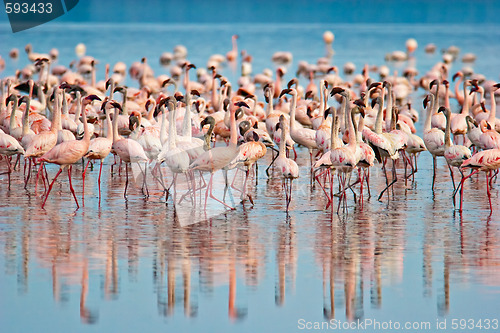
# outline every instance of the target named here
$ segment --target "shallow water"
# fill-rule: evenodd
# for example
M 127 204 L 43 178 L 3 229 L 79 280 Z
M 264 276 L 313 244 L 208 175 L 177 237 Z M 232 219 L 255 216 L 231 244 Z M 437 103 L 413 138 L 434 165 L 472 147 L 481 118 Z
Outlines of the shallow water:
M 279 178 L 268 179 L 264 171 L 270 156 L 259 162 L 258 183 L 251 191 L 255 206 L 238 204 L 238 192 L 232 191 L 237 210 L 216 215 L 223 209 L 215 201 L 209 201 L 210 219 L 196 223 L 184 223 L 190 216 L 190 211 L 174 209 L 150 177 L 150 199 L 144 199 L 138 186 L 131 186 L 127 200 L 123 199 L 124 171 L 110 175 L 111 157 L 104 161 L 101 207 L 97 195 L 98 164 L 87 175 L 84 206 L 82 201 L 81 164 L 73 167 L 73 182 L 81 208 L 77 210 L 68 188 L 67 176 L 62 172 L 43 210 L 40 187 L 36 193 L 33 184 L 25 191 L 22 185 L 22 171 L 14 172 L 10 191 L 5 176 L 0 176 L 0 246 L 0 323 L 4 332 L 46 331 L 61 332 L 124 332 L 172 330 L 182 332 L 287 332 L 300 331 L 301 323 L 328 321 L 333 318 L 343 321 L 365 320 L 430 323 L 434 332 L 437 323 L 447 320 L 448 330 L 455 319 L 500 319 L 498 304 L 500 293 L 500 250 L 499 185 L 495 183 L 492 190 L 493 211 L 490 217 L 483 175 L 466 183 L 464 212 L 460 215 L 453 207 L 451 197 L 452 187 L 445 161 L 439 160 L 436 190 L 431 192 L 432 160 L 426 151 L 420 155 L 415 181 L 404 185 L 402 165 L 398 170 L 399 180 L 391 193 L 380 202 L 375 199 L 386 184 L 378 164 L 371 172 L 371 199 L 365 194 L 363 208 L 348 195 L 349 213 L 340 215 L 324 209 L 326 201 L 319 187 L 309 183 L 307 150 L 299 149 L 300 178 L 295 182 L 289 219 L 284 212 L 284 197 Z M 421 49 L 427 42 L 435 42 L 440 49 L 456 43 L 464 52 L 478 52 L 478 59 L 474 68 L 496 81 L 500 70 L 498 55 L 498 30 L 459 25 L 445 31 L 444 26 L 403 25 L 394 31 L 381 26 L 255 25 L 243 34 L 239 25 L 196 26 L 70 26 L 56 38 L 57 26 L 51 26 L 12 35 L 5 25 L 0 29 L 3 45 L 21 48 L 30 40 L 37 51 L 59 47 L 62 63 L 70 63 L 76 42 L 85 41 L 89 53 L 101 60 L 101 64 L 123 60 L 128 64 L 147 55 L 157 74 L 168 71 L 155 64 L 158 55 L 179 43 L 187 45 L 192 63 L 204 65 L 209 54 L 229 49 L 231 33 L 240 32 L 241 43 L 254 57 L 254 72 L 270 66 L 269 58 L 275 50 L 291 50 L 294 54 L 294 64 L 301 59 L 313 61 L 324 53 L 320 33 L 331 28 L 336 34 L 334 62 L 352 61 L 360 68 L 364 62 L 380 65 L 386 52 L 403 48 L 405 39 L 414 35 L 421 45 L 417 55 L 418 70 L 425 71 L 439 59 L 439 55 L 426 56 Z M 13 64 L 8 60 L 4 75 L 11 74 Z M 48 166 L 50 180 L 58 167 Z M 21 58 L 15 66 L 22 66 L 25 60 Z

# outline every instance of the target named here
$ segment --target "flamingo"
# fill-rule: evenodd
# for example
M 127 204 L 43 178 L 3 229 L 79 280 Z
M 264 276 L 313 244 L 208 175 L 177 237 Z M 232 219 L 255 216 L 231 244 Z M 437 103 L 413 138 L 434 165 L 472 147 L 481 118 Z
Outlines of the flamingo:
M 376 103 L 379 105 L 376 118 L 374 131 L 370 130 L 369 128 L 365 127 L 362 132 L 363 136 L 372 148 L 378 161 L 382 163 L 382 158 L 389 157 L 393 162 L 393 179 L 382 191 L 379 195 L 378 200 L 380 200 L 384 192 L 397 181 L 397 176 L 395 166 L 395 162 L 399 157 L 398 149 L 404 148 L 394 141 L 395 137 L 389 133 L 383 133 L 382 130 L 383 110 L 384 100 L 384 90 L 380 83 L 378 82 L 373 84 L 371 88 L 375 87 L 380 90 L 380 95 L 372 101 L 372 110 Z M 383 170 L 385 171 L 385 165 Z
M 437 99 L 432 95 L 427 95 L 423 102 L 425 108 L 427 105 L 427 115 L 424 127 L 423 139 L 426 147 L 428 151 L 432 154 L 433 160 L 433 171 L 432 190 L 434 190 L 435 179 L 436 175 L 436 158 L 439 156 L 444 156 L 445 147 L 444 145 L 445 133 L 441 130 L 437 128 L 431 128 L 431 123 L 432 111 L 434 107 L 434 104 L 438 103 Z M 429 99 L 431 103 L 430 108 L 428 105 Z
M 298 128 L 295 122 L 295 115 L 297 104 L 297 90 L 294 88 L 283 89 L 279 97 L 283 96 L 285 94 L 289 94 L 293 97 L 290 106 L 290 135 L 295 143 L 305 146 L 309 150 L 311 171 L 313 167 L 313 162 L 312 150 L 318 148 L 316 141 L 316 134 L 314 130 L 307 128 Z
M 226 55 L 226 59 L 230 62 L 231 62 L 235 61 L 238 55 L 237 40 L 240 37 L 237 35 L 233 35 L 231 39 L 232 41 L 232 50 L 227 52 Z
M 11 167 L 11 156 L 16 155 L 20 155 L 25 153 L 25 151 L 19 142 L 12 136 L 4 133 L 0 133 L 0 156 L 4 156 L 7 157 L 8 171 L 6 172 L 0 173 L 0 175 L 7 173 L 8 175 L 9 186 L 8 188 L 10 191 L 10 187 L 11 181 L 10 182 Z
M 500 148 L 500 134 L 495 130 L 496 116 L 496 103 L 494 95 L 496 90 L 500 87 L 500 83 L 496 83 L 498 84 L 493 85 L 490 92 L 491 100 L 491 105 L 488 120 L 484 120 L 484 119 L 480 121 L 480 127 L 483 133 L 479 136 L 479 147 L 485 150 L 490 149 L 495 149 Z M 474 86 L 471 90 L 471 92 L 477 91 L 479 90 L 477 86 Z
M 30 160 L 29 165 L 28 171 L 28 175 L 25 181 L 25 189 L 29 178 L 31 170 L 31 164 L 34 162 L 35 158 L 41 157 L 43 155 L 53 148 L 57 143 L 57 139 L 59 126 L 60 122 L 60 109 L 55 107 L 52 121 L 50 131 L 45 131 L 33 136 L 30 142 L 25 148 L 26 152 L 25 154 L 25 158 Z M 26 109 L 29 109 L 31 99 L 28 97 L 24 97 L 19 100 L 19 105 L 24 102 L 26 105 Z M 40 165 L 36 180 L 36 185 L 38 182 L 39 175 L 43 167 L 43 161 Z M 60 88 L 58 86 L 54 91 L 56 101 L 58 98 Z
M 500 167 L 500 149 L 492 149 L 481 151 L 475 154 L 470 158 L 464 161 L 460 169 L 470 168 L 475 170 L 467 176 L 462 178 L 460 185 L 461 186 L 460 201 L 460 207 L 459 211 L 462 212 L 463 200 L 463 185 L 466 179 L 481 171 L 485 172 L 486 176 L 486 183 L 487 193 L 489 201 L 490 211 L 490 216 L 492 212 L 492 208 L 490 188 L 489 173 L 492 171 L 497 171 Z
M 143 174 L 143 183 L 142 190 L 144 195 L 144 189 L 146 189 L 146 195 L 147 197 L 146 176 L 148 158 L 145 153 L 141 145 L 136 141 L 132 139 L 128 138 L 123 138 L 119 136 L 118 129 L 118 120 L 119 116 L 117 111 L 113 118 L 112 126 L 113 128 L 113 142 L 112 149 L 116 155 L 118 155 L 122 161 L 126 163 L 126 182 L 124 192 L 124 198 L 127 198 L 126 194 L 128 186 L 128 168 L 129 164 L 134 163 L 138 163 L 139 167 L 140 167 Z M 140 162 L 145 162 L 145 168 L 143 171 L 140 166 Z M 122 105 L 123 108 L 123 102 Z
M 67 168 L 70 189 L 76 203 L 78 209 L 79 207 L 75 192 L 72 185 L 71 175 L 72 165 L 81 159 L 87 152 L 89 147 L 91 134 L 88 130 L 87 121 L 85 112 L 82 112 L 85 131 L 84 138 L 80 140 L 65 141 L 55 146 L 40 158 L 40 162 L 54 163 L 60 165 L 60 169 L 50 184 L 44 200 L 42 204 L 43 209 L 55 181 L 62 171 Z M 100 100 L 100 98 L 95 95 L 88 95 L 82 102 L 82 108 L 84 109 L 86 105 L 95 100 Z
M 198 156 L 198 158 L 191 163 L 188 170 L 198 170 L 212 173 L 211 174 L 210 180 L 207 186 L 205 197 L 205 203 L 204 207 L 206 211 L 208 197 L 212 198 L 230 209 L 235 209 L 214 196 L 212 192 L 213 186 L 213 176 L 215 172 L 227 166 L 237 155 L 239 150 L 237 146 L 237 137 L 236 120 L 235 118 L 236 108 L 229 108 L 230 116 L 230 139 L 228 147 L 217 147 L 209 150 Z M 229 101 L 228 99 L 224 104 L 227 109 Z
M 355 131 L 352 119 L 352 116 L 350 116 L 351 110 L 348 111 L 348 105 L 350 105 L 350 94 L 349 90 L 340 89 L 339 92 L 332 90 L 333 94 L 340 94 L 346 102 L 342 104 L 344 114 L 350 113 L 347 117 L 347 124 L 349 132 L 348 144 L 342 147 L 331 149 L 330 158 L 332 165 L 338 172 L 339 181 L 341 185 L 341 195 L 339 201 L 337 212 L 338 212 L 342 203 L 343 203 L 343 210 L 347 209 L 346 182 L 349 183 L 352 171 L 355 169 L 359 161 L 359 157 L 356 153 L 357 148 Z
M 104 112 L 106 117 L 107 134 L 106 137 L 98 137 L 91 140 L 90 139 L 89 148 L 85 156 L 88 160 L 87 165 L 84 172 L 84 175 L 91 160 L 100 160 L 100 166 L 98 180 L 99 203 L 100 205 L 101 193 L 101 177 L 103 162 L 105 158 L 109 155 L 113 142 L 113 137 L 112 124 L 110 119 L 109 110 L 112 108 L 119 109 L 121 105 L 116 102 L 112 101 L 106 101 L 102 103 L 101 108 Z
M 467 89 L 468 86 L 470 86 L 470 80 L 464 80 L 463 85 L 464 96 L 462 102 L 462 109 L 459 114 L 455 114 L 453 118 L 451 118 L 451 131 L 455 140 L 460 134 L 463 138 L 463 142 L 465 145 L 465 135 L 467 132 L 467 123 L 466 118 L 469 114 L 469 95 Z M 458 81 L 462 81 L 463 76 L 463 72 L 458 72 L 453 76 L 453 80 L 454 79 L 459 76 L 462 78 Z M 455 90 L 456 90 L 455 95 L 460 104 L 460 99 L 458 93 L 458 82 Z
M 251 169 L 256 162 L 266 154 L 267 149 L 264 143 L 260 142 L 260 138 L 256 131 L 250 131 L 245 134 L 246 142 L 239 146 L 239 152 L 236 158 L 229 164 L 228 169 L 235 168 L 233 167 L 239 168 L 243 167 L 245 171 L 245 179 L 243 184 L 242 193 L 240 199 L 243 201 L 247 198 L 246 191 L 247 182 Z M 253 201 L 252 197 L 248 193 L 248 197 L 253 206 Z M 236 179 L 236 172 L 234 177 Z
M 291 200 L 293 180 L 299 177 L 299 169 L 297 163 L 293 160 L 286 157 L 286 140 L 287 130 L 285 117 L 282 114 L 279 119 L 279 123 L 277 125 L 281 130 L 281 138 L 279 146 L 279 154 L 275 161 L 275 167 L 279 170 L 282 180 L 283 187 L 285 192 L 286 206 L 286 213 L 288 217 L 289 205 Z
M 463 178 L 464 176 L 460 168 L 463 162 L 471 157 L 471 153 L 470 149 L 464 146 L 460 145 L 454 145 L 451 140 L 450 135 L 451 137 L 451 112 L 449 108 L 441 106 L 438 111 L 444 113 L 447 121 L 446 125 L 445 134 L 445 147 L 444 156 L 447 162 L 449 168 L 453 186 L 454 191 L 453 192 L 454 196 L 453 197 L 455 203 L 456 186 L 455 185 L 453 171 L 453 167 L 458 168 Z
M 169 110 L 169 127 L 168 150 L 164 150 L 158 155 L 157 162 L 160 163 L 165 162 L 174 175 L 173 180 L 167 191 L 171 188 L 172 184 L 174 187 L 174 194 L 173 198 L 175 206 L 176 200 L 176 186 L 177 174 L 182 173 L 187 174 L 190 164 L 190 159 L 188 153 L 184 150 L 176 146 L 177 135 L 176 134 L 176 126 L 175 121 L 176 117 L 177 103 L 173 97 L 169 96 L 165 101 Z

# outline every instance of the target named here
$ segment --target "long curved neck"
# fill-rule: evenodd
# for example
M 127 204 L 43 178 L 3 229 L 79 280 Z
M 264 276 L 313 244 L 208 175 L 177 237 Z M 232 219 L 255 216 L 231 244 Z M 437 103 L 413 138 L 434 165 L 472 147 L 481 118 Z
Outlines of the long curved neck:
M 286 156 L 286 126 L 284 122 L 280 122 L 281 134 L 281 138 L 279 148 L 279 156 Z
M 444 106 L 448 108 L 450 108 L 449 93 L 449 86 L 447 85 L 445 85 L 445 97 Z
M 113 141 L 114 144 L 116 142 L 121 139 L 118 133 L 118 121 L 119 111 L 116 107 L 114 110 L 112 125 L 112 129 L 113 137 L 112 135 Z
M 383 88 L 380 94 L 380 97 L 378 97 L 378 102 L 379 108 L 377 114 L 375 126 L 375 133 L 380 134 L 382 133 L 382 125 L 383 115 L 384 95 L 384 91 Z
M 348 143 L 349 146 L 354 146 L 356 143 L 356 134 L 353 121 L 354 116 L 352 113 L 352 109 L 351 111 L 347 106 L 345 111 L 348 112 L 347 123 L 348 128 L 349 132 Z M 350 104 L 348 100 L 347 104 Z
M 456 83 L 454 89 L 455 95 L 457 100 L 459 101 L 461 98 L 460 99 L 459 87 L 462 83 L 463 81 L 463 91 L 464 93 L 463 98 L 464 96 L 463 103 L 463 107 L 465 104 L 467 92 L 466 89 L 466 84 L 465 86 L 466 80 L 465 82 L 462 75 L 460 75 L 460 77 L 458 81 Z
M 469 115 L 469 107 L 470 109 L 469 100 L 469 94 L 467 88 L 469 84 L 468 83 L 466 79 L 463 84 L 463 91 L 464 95 L 462 109 L 461 113 L 465 115 Z
M 191 96 L 190 92 L 186 92 L 186 104 L 184 117 L 182 127 L 182 135 L 190 138 L 192 134 L 191 121 Z
M 489 116 L 488 121 L 493 128 L 495 127 L 496 109 L 495 91 L 493 88 L 490 92 L 490 112 Z
M 296 92 L 294 92 L 291 94 L 292 98 L 290 105 L 290 129 L 291 131 L 295 129 L 295 116 L 297 100 L 297 96 Z
M 439 92 L 440 84 L 439 82 L 436 86 L 436 89 L 434 98 L 434 102 L 432 106 L 432 112 L 433 114 L 437 113 L 437 112 L 439 108 Z
M 324 95 L 325 97 L 324 84 L 322 79 L 320 82 L 320 87 L 319 91 L 320 95 L 320 106 L 319 110 L 321 118 L 322 119 L 324 120 L 324 112 L 326 109 L 326 105 Z
M 445 136 L 445 147 L 449 147 L 452 145 L 451 140 L 451 121 L 450 117 L 451 117 L 449 109 L 446 111 L 445 112 L 446 121 Z
M 29 122 L 30 104 L 30 99 L 28 99 L 26 103 L 26 107 L 23 116 L 23 131 L 22 129 L 23 136 L 27 134 L 28 134 L 30 128 L 29 126 Z
M 216 75 L 215 70 L 212 74 L 212 82 L 211 99 L 211 103 L 213 108 L 215 112 L 219 110 L 218 100 L 217 91 L 216 79 Z
M 87 144 L 89 144 L 91 135 L 90 131 L 88 127 L 87 118 L 85 110 L 85 107 L 86 103 L 82 103 L 82 110 L 81 110 L 83 121 L 84 130 L 84 134 L 83 141 Z
M 362 132 L 364 128 L 364 117 L 360 115 L 357 127 L 357 135 L 356 137 L 357 143 L 361 143 L 362 141 Z
M 67 114 L 69 113 L 68 108 L 68 106 L 65 93 L 63 89 L 62 96 L 62 114 Z
M 230 146 L 236 147 L 237 143 L 237 132 L 235 114 L 235 110 L 231 110 L 230 113 Z
M 54 109 L 52 122 L 51 127 L 51 132 L 56 132 L 60 129 L 61 125 L 61 115 L 60 104 L 59 99 L 60 97 L 58 93 L 56 93 L 54 101 Z
M 430 106 L 427 106 L 427 116 L 424 125 L 424 131 L 429 131 L 431 128 L 431 123 L 432 111 L 434 107 L 435 102 L 434 95 L 430 94 L 431 95 L 428 95 L 431 101 Z
M 125 88 L 123 91 L 122 112 L 122 113 L 127 116 L 128 116 L 128 111 L 126 103 L 127 103 L 127 91 Z
M 160 130 L 160 140 L 162 143 L 162 144 L 166 141 L 167 137 L 166 130 L 166 114 L 164 106 L 163 105 L 159 108 L 161 108 L 161 121 L 162 119 Z
M 112 123 L 110 118 L 109 111 L 107 111 L 105 116 L 106 118 L 106 124 L 107 128 L 106 137 L 108 140 L 113 140 L 113 134 Z
M 175 122 L 176 116 L 176 107 L 175 105 L 171 111 L 169 108 L 169 130 L 168 145 L 170 151 L 176 147 L 176 130 L 175 125 L 176 127 L 176 120 Z
M 12 103 L 12 110 L 10 116 L 9 130 L 13 130 L 16 126 L 15 116 L 17 108 L 17 99 L 15 99 Z M 2 98 L 3 100 L 3 95 Z
M 390 132 L 391 128 L 392 117 L 393 99 L 393 93 L 392 86 L 389 84 L 387 87 L 387 95 L 388 95 L 387 99 L 386 114 L 385 123 L 385 127 L 387 132 Z
M 81 100 L 81 96 L 79 92 L 77 92 L 76 99 L 76 104 L 75 119 L 74 119 L 77 124 L 79 123 L 80 111 L 82 102 Z

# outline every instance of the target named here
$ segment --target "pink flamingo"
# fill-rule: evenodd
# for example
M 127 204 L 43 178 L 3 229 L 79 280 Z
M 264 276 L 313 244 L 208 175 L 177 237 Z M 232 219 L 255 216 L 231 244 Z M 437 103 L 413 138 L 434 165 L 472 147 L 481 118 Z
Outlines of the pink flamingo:
M 290 136 L 296 143 L 306 147 L 309 151 L 311 171 L 313 166 L 313 158 L 312 153 L 313 149 L 317 149 L 318 147 L 316 143 L 316 131 L 308 128 L 298 128 L 296 124 L 295 117 L 296 110 L 297 104 L 297 92 L 295 88 L 284 89 L 280 94 L 280 97 L 285 94 L 289 94 L 293 97 L 290 106 Z
M 82 140 L 65 141 L 55 146 L 40 158 L 40 162 L 54 163 L 60 165 L 60 169 L 50 184 L 44 200 L 42 204 L 43 209 L 55 181 L 62 171 L 63 169 L 68 168 L 68 176 L 70 189 L 78 208 L 79 206 L 72 184 L 71 175 L 72 165 L 80 160 L 87 152 L 89 147 L 91 134 L 88 129 L 86 116 L 84 110 L 82 111 L 85 134 Z M 82 108 L 84 109 L 86 105 L 95 100 L 100 100 L 100 98 L 95 95 L 91 95 L 84 98 L 82 102 Z
M 338 212 L 342 203 L 343 203 L 343 210 L 347 210 L 346 183 L 349 183 L 352 171 L 355 169 L 359 161 L 359 156 L 356 155 L 356 148 L 357 148 L 355 131 L 351 115 L 350 114 L 352 111 L 348 109 L 348 105 L 350 105 L 350 91 L 342 89 L 340 92 L 332 91 L 335 94 L 339 93 L 346 102 L 342 104 L 344 115 L 347 115 L 347 124 L 349 132 L 348 144 L 342 147 L 331 149 L 330 158 L 332 165 L 338 172 L 339 181 L 341 185 L 341 192 L 337 212 Z
M 462 179 L 464 176 L 460 168 L 464 160 L 468 159 L 472 156 L 470 149 L 464 146 L 460 145 L 454 145 L 451 140 L 451 112 L 449 108 L 443 106 L 439 108 L 439 112 L 443 112 L 446 118 L 445 141 L 445 149 L 444 156 L 447 162 L 449 168 L 453 186 L 454 189 L 453 194 L 453 199 L 455 199 L 456 189 L 454 180 L 453 167 L 457 167 L 462 175 Z
M 85 176 L 86 171 L 89 163 L 93 160 L 100 160 L 100 166 L 98 180 L 99 202 L 100 205 L 101 193 L 101 175 L 102 171 L 103 161 L 110 153 L 113 142 L 113 137 L 112 124 L 110 118 L 109 111 L 111 108 L 120 109 L 120 104 L 116 102 L 112 101 L 106 101 L 102 103 L 101 108 L 104 112 L 106 117 L 107 133 L 107 137 L 98 137 L 90 140 L 89 149 L 85 156 L 88 160 L 87 165 L 83 174 Z M 83 187 L 85 184 L 83 180 Z
M 238 54 L 237 41 L 237 39 L 240 37 L 237 35 L 233 35 L 232 38 L 232 50 L 227 52 L 226 55 L 226 59 L 230 62 L 232 62 L 236 60 Z
M 207 201 L 209 197 L 219 202 L 230 209 L 235 209 L 214 196 L 212 192 L 213 188 L 213 176 L 215 172 L 227 166 L 237 155 L 239 150 L 237 146 L 237 133 L 235 115 L 236 109 L 230 106 L 230 139 L 228 147 L 217 147 L 209 150 L 200 155 L 200 156 L 189 165 L 189 170 L 198 170 L 211 173 L 210 181 L 207 186 L 205 197 L 205 209 L 206 211 Z M 225 107 L 229 105 L 228 101 L 224 103 Z
M 433 173 L 432 190 L 434 190 L 434 186 L 436 174 L 436 158 L 439 156 L 444 156 L 445 147 L 444 145 L 445 133 L 441 130 L 437 128 L 432 128 L 431 125 L 432 110 L 434 109 L 434 105 L 438 103 L 438 101 L 432 94 L 425 97 L 424 102 L 424 107 L 427 106 L 428 108 L 426 120 L 424 126 L 424 132 L 423 139 L 426 147 L 428 151 L 432 154 L 433 160 Z M 430 108 L 427 104 L 430 99 L 431 103 Z
M 482 133 L 479 138 L 479 142 L 480 148 L 487 150 L 488 149 L 496 149 L 500 148 L 500 134 L 495 130 L 496 116 L 496 103 L 494 95 L 495 91 L 500 87 L 500 83 L 496 83 L 498 84 L 493 85 L 490 92 L 491 98 L 491 106 L 489 115 L 488 120 L 484 120 L 484 119 L 480 121 L 480 126 Z M 473 86 L 470 92 L 474 92 L 479 90 L 479 86 Z
M 10 181 L 11 167 L 11 156 L 24 154 L 25 152 L 23 148 L 17 140 L 11 135 L 0 132 L 0 156 L 4 156 L 7 157 L 8 171 L 6 172 L 0 173 L 0 175 L 8 173 L 9 189 L 10 190 L 11 179 Z
M 288 217 L 289 205 L 291 200 L 293 180 L 299 177 L 299 169 L 297 163 L 293 160 L 286 157 L 286 135 L 287 130 L 285 118 L 282 114 L 277 125 L 281 130 L 281 138 L 279 146 L 279 154 L 275 162 L 275 166 L 279 171 L 283 180 L 283 187 L 285 191 L 286 205 L 286 213 Z
M 118 112 L 114 113 L 112 125 L 113 129 L 113 142 L 112 149 L 116 155 L 118 155 L 122 161 L 126 164 L 126 182 L 124 192 L 124 198 L 127 199 L 126 194 L 128 186 L 128 170 L 129 164 L 137 162 L 140 168 L 140 162 L 145 162 L 145 167 L 144 172 L 141 167 L 141 171 L 143 174 L 143 184 L 142 188 L 143 194 L 148 195 L 146 184 L 146 178 L 147 164 L 149 160 L 144 151 L 143 147 L 136 141 L 132 139 L 128 138 L 123 138 L 119 135 L 118 130 L 118 122 L 119 118 Z M 146 190 L 146 193 L 143 191 Z
M 467 176 L 462 178 L 460 185 L 461 186 L 460 193 L 460 207 L 459 211 L 462 212 L 463 202 L 463 185 L 466 179 L 477 173 L 481 171 L 485 172 L 486 176 L 486 181 L 487 193 L 489 202 L 490 210 L 490 216 L 492 212 L 491 194 L 490 191 L 490 184 L 489 175 L 491 171 L 497 171 L 500 167 L 500 149 L 496 148 L 498 149 L 493 149 L 481 151 L 477 153 L 470 158 L 464 161 L 461 167 L 461 169 L 469 168 L 476 169 Z

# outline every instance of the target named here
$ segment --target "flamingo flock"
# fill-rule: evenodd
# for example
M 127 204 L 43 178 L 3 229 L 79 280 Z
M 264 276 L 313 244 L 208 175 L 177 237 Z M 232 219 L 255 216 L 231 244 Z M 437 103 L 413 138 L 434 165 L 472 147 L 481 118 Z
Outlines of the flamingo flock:
M 45 207 L 53 186 L 63 169 L 67 169 L 70 191 L 78 208 L 80 207 L 72 181 L 72 165 L 87 161 L 82 175 L 84 187 L 87 167 L 99 160 L 98 196 L 101 203 L 101 177 L 104 159 L 112 159 L 111 176 L 115 174 L 113 167 L 125 165 L 126 182 L 123 194 L 126 200 L 129 183 L 129 167 L 139 166 L 144 197 L 149 197 L 148 185 L 154 182 L 176 206 L 185 200 L 193 205 L 204 196 L 203 209 L 207 209 L 209 197 L 227 209 L 235 209 L 224 200 L 229 187 L 241 192 L 240 201 L 254 203 L 249 187 L 256 178 L 258 161 L 268 154 L 272 154 L 272 161 L 266 170 L 268 178 L 281 178 L 285 195 L 285 210 L 288 216 L 293 192 L 293 179 L 309 176 L 312 189 L 318 184 L 327 201 L 325 209 L 332 209 L 337 199 L 337 213 L 349 211 L 348 197 L 351 192 L 355 203 L 362 209 L 366 191 L 370 199 L 370 169 L 380 168 L 386 184 L 377 200 L 391 200 L 391 193 L 401 178 L 406 183 L 414 181 L 418 156 L 426 151 L 433 158 L 433 179 L 429 180 L 434 191 L 438 158 L 443 156 L 449 169 L 452 187 L 450 198 L 455 206 L 455 195 L 460 192 L 459 212 L 465 207 L 463 200 L 468 180 L 481 171 L 486 174 L 486 189 L 490 210 L 492 212 L 491 190 L 495 183 L 500 165 L 500 119 L 496 117 L 496 94 L 500 85 L 479 74 L 458 71 L 448 79 L 455 56 L 445 53 L 442 59 L 419 78 L 411 63 L 418 45 L 414 38 L 407 41 L 407 52 L 391 52 L 386 59 L 408 64 L 401 77 L 396 71 L 392 77 L 386 67 L 366 64 L 359 75 L 352 63 L 345 64 L 343 78 L 333 60 L 333 34 L 325 31 L 324 38 L 326 53 L 314 65 L 300 60 L 296 72 L 288 70 L 293 60 L 292 54 L 278 51 L 271 59 L 276 67 L 275 72 L 252 73 L 252 57 L 245 49 L 238 54 L 238 34 L 232 37 L 232 49 L 223 56 L 217 53 L 208 59 L 206 69 L 187 60 L 187 48 L 179 46 L 159 59 L 162 64 L 170 66 L 170 76 L 164 74 L 156 76 L 145 57 L 129 65 L 119 62 L 115 65 L 111 77 L 107 63 L 104 81 L 96 81 L 98 59 L 84 54 L 68 68 L 57 63 L 57 56 L 34 52 L 30 44 L 25 48 L 30 65 L 17 71 L 15 76 L 1 77 L 0 102 L 0 151 L 2 174 L 9 175 L 1 186 L 11 186 L 11 174 L 17 170 L 24 175 L 24 187 L 28 190 L 43 185 L 41 208 Z M 226 175 L 224 199 L 214 195 L 214 174 L 219 171 Z M 233 84 L 223 74 L 229 64 L 241 66 L 241 76 Z M 296 150 L 300 145 L 309 151 L 308 168 L 299 169 Z M 230 186 L 227 173 L 231 169 L 243 170 L 242 189 L 234 186 L 238 170 Z M 52 163 L 61 167 L 51 182 L 45 166 Z M 415 124 L 424 117 L 422 133 L 417 133 Z M 187 189 L 179 186 L 178 175 L 187 180 Z M 197 80 L 190 80 L 189 69 L 197 69 Z M 425 112 L 422 116 L 412 105 L 423 105 Z M 172 179 L 165 177 L 162 170 L 169 169 Z M 422 103 L 414 103 L 413 96 L 420 96 Z M 135 87 L 123 85 L 126 80 L 135 83 Z M 461 178 L 456 180 L 454 169 L 459 171 Z M 211 173 L 207 183 L 203 173 Z M 177 191 L 184 191 L 178 200 Z M 387 172 L 388 160 L 392 170 Z

